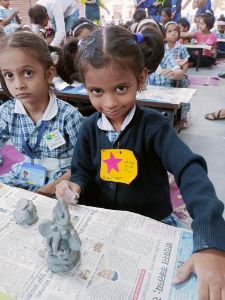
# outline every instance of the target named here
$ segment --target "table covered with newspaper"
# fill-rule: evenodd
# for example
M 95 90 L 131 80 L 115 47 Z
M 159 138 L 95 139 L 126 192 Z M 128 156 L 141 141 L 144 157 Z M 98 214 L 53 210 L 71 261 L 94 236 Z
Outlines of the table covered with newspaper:
M 137 214 L 124 211 L 115 211 L 77 205 L 78 206 L 70 207 L 71 221 L 80 236 L 82 243 L 80 261 L 70 272 L 55 274 L 48 270 L 46 259 L 47 255 L 46 242 L 38 231 L 38 225 L 45 219 L 52 219 L 52 210 L 57 200 L 16 188 L 0 185 L 0 299 L 73 299 L 101 299 L 164 300 L 197 299 L 196 293 L 197 289 L 196 279 L 194 275 L 184 284 L 177 286 L 171 285 L 177 267 L 181 266 L 191 253 L 192 249 L 192 232 L 176 228 Z M 21 198 L 31 199 L 36 206 L 39 219 L 37 223 L 31 226 L 22 226 L 15 223 L 13 215 L 16 201 Z

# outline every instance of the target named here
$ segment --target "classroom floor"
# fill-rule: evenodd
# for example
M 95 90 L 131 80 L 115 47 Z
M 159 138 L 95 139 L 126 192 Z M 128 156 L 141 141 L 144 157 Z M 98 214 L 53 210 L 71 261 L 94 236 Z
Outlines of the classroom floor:
M 196 88 L 197 90 L 191 101 L 191 109 L 190 124 L 189 128 L 182 130 L 180 134 L 181 139 L 186 142 L 193 151 L 204 156 L 207 163 L 209 176 L 215 187 L 218 196 L 225 204 L 225 120 L 215 121 L 205 120 L 204 115 L 209 112 L 212 112 L 219 109 L 225 108 L 225 79 L 219 79 L 219 85 L 213 86 L 189 86 L 192 88 Z M 216 65 L 211 68 L 200 69 L 197 71 L 192 67 L 187 73 L 191 75 L 208 76 L 216 76 L 221 72 L 225 72 L 225 62 Z

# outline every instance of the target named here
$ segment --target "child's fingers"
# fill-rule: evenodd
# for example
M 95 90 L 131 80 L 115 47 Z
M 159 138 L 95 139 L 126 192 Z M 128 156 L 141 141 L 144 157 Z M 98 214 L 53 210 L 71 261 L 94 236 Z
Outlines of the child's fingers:
M 174 279 L 173 280 L 173 284 L 178 284 L 183 282 L 189 278 L 194 271 L 194 267 L 192 259 L 192 257 L 190 257 L 184 264 L 181 268 L 177 269 L 176 275 Z

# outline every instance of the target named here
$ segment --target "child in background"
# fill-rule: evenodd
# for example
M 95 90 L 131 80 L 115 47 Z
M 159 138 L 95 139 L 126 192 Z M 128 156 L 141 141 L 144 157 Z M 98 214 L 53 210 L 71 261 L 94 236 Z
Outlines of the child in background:
M 180 28 L 180 32 L 188 32 L 190 29 L 190 23 L 187 18 L 181 18 L 178 22 L 178 24 Z M 190 38 L 182 38 L 184 39 L 180 39 L 179 42 L 182 44 L 189 44 L 191 40 Z
M 179 40 L 180 34 L 180 30 L 179 26 L 176 22 L 173 21 L 167 22 L 164 27 L 164 38 L 166 43 L 165 46 L 165 51 L 171 53 L 174 57 L 176 61 L 176 62 L 182 69 L 185 73 L 187 73 L 188 65 L 188 60 L 190 56 L 185 46 L 181 44 L 180 44 Z M 186 75 L 183 79 L 183 83 L 182 87 L 188 86 L 188 82 L 186 81 L 187 77 Z
M 214 31 L 218 39 L 225 39 L 225 18 L 222 14 L 217 20 L 217 29 L 215 30 Z
M 76 142 L 79 129 L 83 118 L 75 108 L 62 100 L 57 99 L 53 92 L 50 91 L 49 86 L 55 74 L 55 68 L 46 42 L 40 37 L 30 32 L 17 32 L 9 36 L 2 37 L 0 41 L 0 49 L 1 53 L 0 60 L 1 83 L 5 90 L 11 94 L 13 99 L 6 102 L 0 107 L 0 143 L 6 143 L 9 139 L 17 149 L 25 155 L 24 162 L 14 165 L 12 171 L 0 177 L 0 182 L 15 186 L 37 191 L 41 193 L 53 195 L 55 191 L 55 186 L 61 179 L 70 178 L 70 167 L 73 150 Z M 27 171 L 30 176 L 27 182 L 21 179 L 25 171 Z M 39 183 L 43 181 L 43 186 Z
M 179 80 L 183 79 L 185 77 L 185 73 L 177 63 L 173 55 L 172 56 L 169 52 L 165 52 L 164 55 L 163 59 L 161 60 L 159 65 L 156 71 L 148 75 L 147 84 L 152 85 L 159 86 L 172 87 L 176 86 L 176 81 Z M 145 19 L 140 22 L 136 27 L 136 32 L 141 32 L 145 30 L 146 29 L 157 29 L 160 34 L 162 35 L 162 30 L 159 24 L 152 19 Z
M 199 44 L 205 44 L 211 47 L 210 51 L 206 49 L 203 50 L 203 54 L 201 58 L 200 65 L 202 67 L 208 67 L 214 64 L 215 63 L 217 38 L 214 32 L 209 31 L 213 28 L 215 20 L 214 16 L 210 13 L 204 13 L 206 14 L 201 14 L 199 17 L 199 31 L 195 32 L 181 32 L 181 38 L 192 38 L 196 39 L 198 45 Z M 193 65 L 195 66 L 197 62 L 198 55 L 194 52 L 192 52 L 190 56 L 189 61 Z
M 162 10 L 161 17 L 161 23 L 164 25 L 171 20 L 172 17 L 171 8 L 165 8 Z
M 216 35 L 218 40 L 219 39 L 224 39 L 225 41 L 225 17 L 222 15 L 218 18 L 217 23 L 217 29 L 213 31 Z M 218 42 L 217 45 L 217 58 L 225 57 L 225 42 Z
M 190 83 L 187 74 L 189 54 L 185 46 L 181 44 L 180 44 L 179 40 L 180 34 L 180 30 L 179 26 L 176 22 L 173 21 L 167 22 L 164 27 L 164 38 L 166 43 L 165 44 L 165 53 L 168 53 L 173 56 L 177 64 L 178 64 L 185 74 L 183 78 L 180 80 L 175 82 L 174 85 L 177 87 L 188 87 Z M 185 128 L 188 126 L 187 118 L 187 114 L 190 109 L 190 103 L 183 103 L 182 105 L 181 116 L 182 127 Z
M 123 28 L 113 26 L 98 30 L 90 34 L 87 39 L 83 40 L 76 52 L 75 64 L 88 93 L 91 102 L 98 112 L 93 115 L 84 122 L 78 138 L 73 156 L 71 181 L 62 181 L 56 188 L 56 195 L 67 201 L 74 199 L 70 194 L 77 193 L 81 195 L 81 204 L 119 210 L 126 210 L 167 222 L 172 210 L 170 200 L 167 170 L 174 174 L 193 221 L 192 225 L 194 244 L 194 252 L 178 272 L 173 283 L 181 283 L 195 271 L 198 278 L 199 298 L 209 299 L 209 295 L 214 299 L 221 300 L 225 292 L 224 280 L 225 268 L 225 221 L 222 216 L 224 205 L 218 200 L 212 184 L 208 179 L 206 163 L 202 157 L 193 153 L 178 137 L 167 119 L 160 113 L 150 109 L 139 108 L 136 102 L 136 93 L 143 89 L 148 72 L 153 72 L 163 57 L 164 45 L 162 37 L 158 31 L 145 29 L 142 33 L 133 34 Z
M 11 7 L 10 6 L 10 1 L 8 0 L 0 0 L 0 25 L 4 27 L 4 29 L 5 33 L 9 34 L 13 32 L 21 26 L 21 19 L 19 15 L 19 11 L 18 10 Z
M 75 22 L 73 27 L 72 30 L 72 36 L 80 40 L 84 39 L 85 38 L 92 32 L 98 28 L 97 24 L 94 23 L 85 18 L 80 18 L 79 20 Z
M 146 12 L 144 8 L 139 8 L 137 9 L 136 9 L 133 15 L 133 23 L 137 23 L 146 18 L 147 17 Z

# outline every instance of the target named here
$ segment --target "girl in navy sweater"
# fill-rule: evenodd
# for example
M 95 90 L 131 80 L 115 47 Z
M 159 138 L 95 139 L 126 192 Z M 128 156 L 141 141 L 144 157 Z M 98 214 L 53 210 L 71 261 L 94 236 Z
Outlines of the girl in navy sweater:
M 80 196 L 80 204 L 96 206 L 112 209 L 127 210 L 159 220 L 165 220 L 172 212 L 169 194 L 169 188 L 167 171 L 173 173 L 179 186 L 189 212 L 193 220 L 192 224 L 194 244 L 193 254 L 179 270 L 173 282 L 181 283 L 193 272 L 197 273 L 199 288 L 199 299 L 225 299 L 225 222 L 222 216 L 224 206 L 217 198 L 214 188 L 207 176 L 207 169 L 205 161 L 202 157 L 193 153 L 178 137 L 167 119 L 159 113 L 150 109 L 140 109 L 136 103 L 136 93 L 144 88 L 148 73 L 154 72 L 163 56 L 164 52 L 164 42 L 159 31 L 152 29 L 147 29 L 140 33 L 133 34 L 122 28 L 113 26 L 98 30 L 90 34 L 87 39 L 82 41 L 80 47 L 73 47 L 78 41 L 72 41 L 72 48 L 76 49 L 74 72 L 78 73 L 87 90 L 92 104 L 97 111 L 83 123 L 83 127 L 80 131 L 72 162 L 72 171 L 71 181 L 64 181 L 56 187 L 56 195 L 67 201 L 71 200 L 71 194 Z

